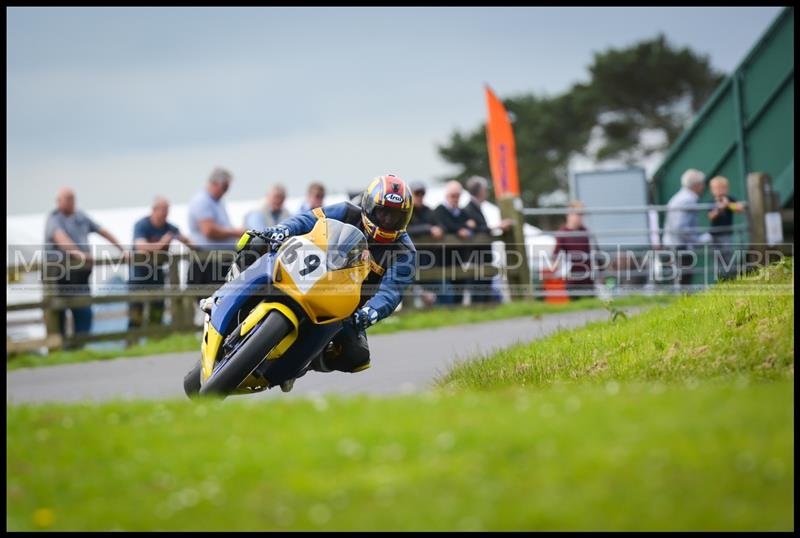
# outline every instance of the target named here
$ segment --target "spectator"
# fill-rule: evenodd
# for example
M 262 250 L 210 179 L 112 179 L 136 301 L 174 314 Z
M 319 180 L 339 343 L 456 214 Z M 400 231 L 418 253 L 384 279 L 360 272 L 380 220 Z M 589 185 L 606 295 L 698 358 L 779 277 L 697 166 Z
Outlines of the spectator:
M 567 291 L 571 298 L 589 297 L 594 296 L 594 286 L 593 269 L 591 261 L 592 250 L 589 233 L 582 223 L 582 210 L 586 206 L 581 202 L 576 200 L 569 203 L 568 207 L 572 209 L 566 216 L 566 222 L 559 228 L 553 255 L 557 260 L 560 253 L 564 253 L 560 261 L 564 264 L 564 275 Z
M 488 198 L 488 180 L 480 176 L 471 176 L 466 183 L 466 190 L 470 193 L 471 197 L 470 201 L 464 208 L 465 213 L 475 222 L 474 231 L 484 233 L 490 233 L 494 231 L 507 232 L 513 225 L 513 220 L 509 218 L 503 219 L 500 224 L 490 229 L 481 208 L 482 203 Z
M 195 195 L 188 206 L 190 238 L 196 249 L 206 252 L 211 251 L 231 251 L 230 259 L 225 259 L 224 254 L 192 256 L 187 280 L 189 285 L 222 284 L 231 263 L 236 241 L 245 232 L 244 228 L 233 227 L 221 199 L 229 188 L 232 178 L 230 172 L 221 168 L 215 168 L 209 178 L 206 188 Z
M 291 216 L 288 211 L 284 208 L 284 204 L 286 197 L 286 191 L 284 185 L 276 184 L 271 187 L 263 207 L 248 213 L 245 218 L 245 228 L 260 231 L 268 227 L 276 225 Z
M 412 238 L 429 235 L 438 241 L 444 238 L 444 230 L 440 225 L 434 210 L 424 204 L 424 199 L 426 192 L 426 188 L 424 183 L 420 181 L 410 182 L 410 188 L 412 192 L 414 207 L 410 222 L 407 228 L 407 232 Z
M 731 266 L 733 250 L 733 212 L 739 213 L 744 211 L 744 205 L 729 194 L 729 183 L 726 177 L 716 176 L 709 181 L 709 187 L 716 206 L 708 214 L 710 225 L 710 233 L 715 252 L 715 266 L 717 262 L 723 263 L 722 272 L 718 277 L 723 279 L 736 276 Z
M 48 215 L 45 228 L 45 254 L 44 279 L 46 283 L 54 285 L 53 295 L 64 297 L 71 296 L 91 296 L 89 280 L 93 268 L 94 258 L 88 240 L 88 233 L 98 233 L 118 248 L 127 260 L 127 255 L 122 246 L 110 232 L 100 226 L 82 211 L 75 209 L 75 195 L 72 189 L 63 186 L 57 193 L 57 208 Z M 67 308 L 72 312 L 75 336 L 84 335 L 91 331 L 92 323 L 92 311 L 91 306 Z M 62 337 L 66 337 L 66 310 L 59 310 L 59 327 Z
M 466 183 L 466 190 L 472 195 L 469 203 L 464 207 L 464 211 L 471 221 L 475 223 L 473 231 L 477 233 L 498 234 L 510 230 L 514 222 L 511 218 L 503 219 L 496 227 L 489 227 L 482 210 L 482 203 L 488 198 L 488 180 L 480 176 L 471 176 Z M 473 295 L 474 302 L 484 302 L 499 301 L 501 297 L 499 290 L 493 288 L 493 279 L 484 279 L 478 278 L 473 283 Z M 483 266 L 491 263 L 492 253 L 490 244 L 475 245 L 473 252 L 477 252 Z M 499 278 L 495 283 L 499 285 Z
M 459 206 L 459 202 L 462 191 L 462 185 L 457 181 L 453 180 L 448 182 L 445 187 L 445 201 L 435 209 L 435 214 L 446 233 L 454 234 L 463 239 L 469 239 L 473 234 L 473 230 L 478 225 Z M 466 261 L 470 256 L 471 247 L 445 247 L 444 252 L 444 266 L 449 267 L 457 266 L 456 253 L 460 259 Z M 464 292 L 452 290 L 440 296 L 440 303 L 445 304 L 461 304 Z M 455 282 L 447 282 L 447 287 L 453 287 Z
M 299 212 L 301 213 L 312 210 L 319 207 L 322 207 L 325 195 L 325 186 L 318 182 L 312 182 L 307 189 L 307 198 L 301 206 Z
M 409 188 L 411 189 L 414 207 L 409 225 L 406 230 L 410 237 L 414 240 L 420 265 L 425 266 L 441 266 L 441 258 L 439 245 L 426 245 L 424 241 L 418 241 L 419 238 L 432 238 L 437 241 L 441 241 L 444 236 L 444 229 L 440 226 L 436 216 L 434 210 L 424 204 L 423 200 L 426 193 L 426 188 L 424 183 L 420 181 L 410 182 Z M 437 300 L 431 282 L 418 282 L 413 289 L 415 296 L 419 296 L 425 306 L 430 306 Z
M 165 198 L 158 196 L 153 202 L 151 214 L 142 218 L 135 223 L 133 234 L 133 252 L 146 253 L 144 261 L 134 260 L 130 267 L 129 285 L 130 291 L 146 291 L 162 295 L 158 300 L 149 301 L 150 306 L 147 323 L 162 324 L 165 302 L 163 296 L 163 288 L 166 280 L 164 271 L 156 255 L 167 253 L 172 239 L 177 239 L 192 248 L 193 246 L 189 239 L 182 235 L 177 227 L 167 221 L 169 210 L 169 203 Z M 144 303 L 140 302 L 130 303 L 129 310 L 129 328 L 140 327 L 144 321 Z
M 463 239 L 471 237 L 472 231 L 477 225 L 474 221 L 470 222 L 468 215 L 459 206 L 460 197 L 463 189 L 461 185 L 458 181 L 452 180 L 447 183 L 445 187 L 445 201 L 435 209 L 435 216 L 444 229 L 446 233 L 452 233 Z
M 700 234 L 698 228 L 698 212 L 696 208 L 699 198 L 705 190 L 705 174 L 695 169 L 687 169 L 681 177 L 682 188 L 669 200 L 664 229 L 663 245 L 673 250 L 675 254 L 677 263 L 677 277 L 681 285 L 690 284 L 692 280 L 695 255 L 692 249 L 695 244 L 706 243 L 710 240 L 710 233 Z

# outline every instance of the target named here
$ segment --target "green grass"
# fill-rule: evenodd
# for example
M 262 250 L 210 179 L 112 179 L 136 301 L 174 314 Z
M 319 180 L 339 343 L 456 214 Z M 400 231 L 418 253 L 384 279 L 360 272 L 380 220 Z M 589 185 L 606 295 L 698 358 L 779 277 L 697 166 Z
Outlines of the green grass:
M 539 530 L 675 530 L 744 529 L 789 530 L 793 528 L 793 385 L 785 381 L 775 383 L 661 387 L 649 384 L 565 387 L 534 391 L 518 389 L 493 393 L 434 394 L 380 399 L 362 397 L 291 401 L 256 401 L 81 404 L 8 407 L 7 416 L 7 530 L 217 530 Z
M 550 530 L 794 530 L 794 414 L 792 266 L 789 261 L 745 280 L 637 316 L 558 334 L 528 346 L 520 346 L 456 369 L 431 393 L 384 398 L 370 397 L 259 400 L 245 396 L 219 401 L 124 402 L 7 406 L 7 530 L 22 530 Z
M 32 353 L 24 353 L 14 356 L 7 361 L 7 370 L 12 370 L 24 368 L 51 366 L 62 364 L 112 359 L 116 358 L 142 356 L 179 352 L 199 351 L 200 347 L 201 335 L 197 333 L 177 333 L 158 339 L 151 339 L 142 344 L 136 344 L 127 348 L 97 350 L 93 349 L 85 349 L 65 351 L 54 351 L 45 356 Z
M 451 325 L 528 316 L 538 316 L 550 314 L 598 308 L 602 308 L 608 304 L 598 299 L 583 299 L 562 305 L 544 303 L 540 301 L 524 301 L 487 307 L 434 308 L 427 311 L 401 312 L 386 319 L 368 330 L 370 335 L 386 334 L 404 331 L 442 327 Z M 45 356 L 33 353 L 24 353 L 13 356 L 7 363 L 7 370 L 119 358 L 185 352 L 199 351 L 201 337 L 199 333 L 178 333 L 159 339 L 152 339 L 143 344 L 137 344 L 127 348 L 97 350 L 93 349 L 86 349 L 67 351 L 55 351 Z M 611 308 L 620 308 L 639 305 L 666 304 L 674 298 L 670 296 L 661 295 L 657 296 L 633 296 L 617 298 L 611 302 Z
M 557 382 L 578 383 L 616 381 L 679 381 L 685 379 L 727 378 L 742 375 L 757 379 L 793 379 L 794 351 L 793 333 L 794 313 L 791 265 L 781 265 L 745 280 L 719 285 L 704 293 L 680 298 L 668 307 L 655 308 L 629 319 L 620 316 L 615 323 L 600 322 L 591 324 L 580 330 L 560 332 L 547 339 L 515 346 L 456 367 L 440 380 L 440 386 L 462 389 L 485 389 L 520 385 L 539 387 Z
M 543 315 L 606 308 L 617 309 L 635 306 L 670 304 L 676 297 L 668 295 L 645 296 L 641 295 L 618 297 L 608 303 L 596 298 L 586 298 L 563 304 L 552 304 L 539 301 L 522 301 L 507 303 L 495 306 L 478 306 L 447 308 L 434 308 L 430 310 L 396 314 L 383 320 L 369 330 L 369 335 L 393 333 L 398 331 L 428 329 L 460 324 L 476 323 L 486 321 L 507 319 L 519 317 L 538 317 Z

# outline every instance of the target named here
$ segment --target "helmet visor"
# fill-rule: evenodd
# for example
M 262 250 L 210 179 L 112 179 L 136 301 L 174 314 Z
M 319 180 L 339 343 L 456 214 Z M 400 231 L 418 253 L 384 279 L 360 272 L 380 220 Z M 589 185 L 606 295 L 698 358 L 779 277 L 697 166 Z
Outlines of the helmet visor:
M 406 213 L 398 208 L 393 208 L 376 205 L 368 215 L 369 219 L 377 226 L 385 230 L 394 231 L 398 231 L 405 227 L 407 222 Z

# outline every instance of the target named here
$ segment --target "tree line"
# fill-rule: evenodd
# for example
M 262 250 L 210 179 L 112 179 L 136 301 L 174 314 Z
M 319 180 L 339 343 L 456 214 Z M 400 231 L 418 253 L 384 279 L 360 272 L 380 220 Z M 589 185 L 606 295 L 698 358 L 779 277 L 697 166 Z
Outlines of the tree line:
M 662 33 L 652 39 L 641 41 L 627 47 L 596 52 L 588 68 L 589 82 L 575 84 L 563 93 L 550 96 L 530 93 L 502 99 L 513 125 L 523 202 L 527 205 L 536 205 L 539 196 L 568 186 L 568 163 L 574 155 L 583 155 L 598 163 L 612 158 L 632 164 L 653 153 L 665 151 L 676 139 L 725 77 L 724 73 L 714 70 L 707 57 L 686 48 L 679 48 L 669 43 Z M 439 154 L 448 162 L 460 166 L 460 172 L 448 178 L 463 182 L 472 175 L 491 177 L 484 123 L 469 132 L 453 132 L 448 142 L 438 147 Z

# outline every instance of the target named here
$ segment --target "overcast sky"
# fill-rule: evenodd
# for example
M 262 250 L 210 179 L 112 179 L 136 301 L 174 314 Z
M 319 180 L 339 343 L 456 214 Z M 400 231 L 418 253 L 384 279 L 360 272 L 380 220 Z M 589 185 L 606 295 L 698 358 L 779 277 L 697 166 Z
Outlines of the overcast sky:
M 487 81 L 501 98 L 524 92 L 559 93 L 586 76 L 593 52 L 628 45 L 663 32 L 674 45 L 687 46 L 709 57 L 714 68 L 730 72 L 783 8 L 746 8 L 7 8 L 7 214 L 45 211 L 53 207 L 56 188 L 64 184 L 76 188 L 78 207 L 86 209 L 147 205 L 156 193 L 182 204 L 201 188 L 214 165 L 229 167 L 235 178 L 227 197 L 233 200 L 261 198 L 273 181 L 284 182 L 292 196 L 301 194 L 309 181 L 321 180 L 332 190 L 363 189 L 374 175 L 391 172 L 405 178 L 432 181 L 454 170 L 435 151 L 455 129 L 472 129 L 485 119 L 483 84 Z

